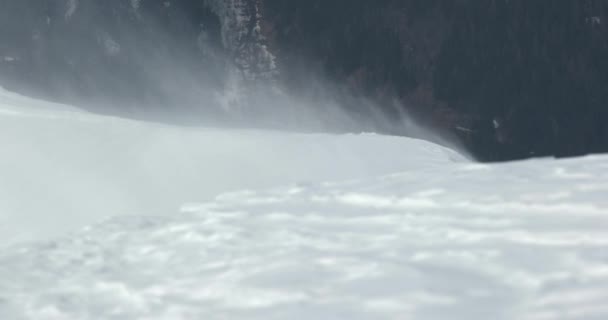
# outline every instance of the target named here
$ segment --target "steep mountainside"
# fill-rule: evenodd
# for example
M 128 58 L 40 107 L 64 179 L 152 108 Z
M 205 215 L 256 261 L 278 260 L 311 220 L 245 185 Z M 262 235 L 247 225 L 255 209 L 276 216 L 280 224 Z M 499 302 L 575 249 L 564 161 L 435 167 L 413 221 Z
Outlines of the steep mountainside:
M 382 0 L 376 1 L 354 0 L 313 0 L 294 3 L 277 0 L 265 0 L 266 17 L 281 69 L 291 66 L 303 56 L 309 61 L 316 61 L 318 69 L 353 92 L 363 93 L 383 102 L 398 97 L 401 107 L 442 129 L 454 132 L 483 160 L 498 160 L 547 155 L 567 156 L 608 150 L 608 2 L 593 0 L 572 1 L 484 0 Z M 299 87 L 298 76 L 293 76 L 293 87 Z M 391 112 L 393 105 L 385 102 L 386 112 Z
M 8 0 L 0 16 L 0 77 L 3 85 L 15 90 L 61 101 L 89 105 L 94 101 L 97 109 L 112 102 L 123 107 L 141 108 L 143 104 L 150 109 L 163 108 L 173 105 L 182 109 L 214 104 L 229 108 L 231 102 L 219 101 L 216 94 L 239 84 L 234 82 L 266 80 L 272 77 L 275 58 L 267 52 L 259 33 L 259 14 L 256 2 L 244 0 L 188 0 L 154 1 L 139 0 L 123 1 L 69 0 L 40 1 L 36 0 Z
M 280 111 L 264 107 L 274 100 L 274 93 L 338 100 L 355 118 L 369 118 L 368 105 L 361 100 L 374 102 L 386 118 L 396 120 L 389 126 L 362 125 L 360 129 L 409 134 L 400 121 L 404 112 L 449 136 L 456 137 L 481 160 L 504 160 L 549 155 L 566 156 L 608 151 L 608 2 L 600 0 L 455 0 L 318 0 L 296 1 L 270 0 L 149 0 L 111 1 L 79 0 L 5 0 L 0 15 L 0 85 L 22 92 L 71 103 L 86 102 L 98 111 L 114 112 L 110 106 L 120 106 L 120 111 L 147 114 L 158 112 L 177 117 L 181 114 L 225 117 L 226 112 L 246 120 L 254 115 Z M 270 99 L 259 92 L 273 91 Z

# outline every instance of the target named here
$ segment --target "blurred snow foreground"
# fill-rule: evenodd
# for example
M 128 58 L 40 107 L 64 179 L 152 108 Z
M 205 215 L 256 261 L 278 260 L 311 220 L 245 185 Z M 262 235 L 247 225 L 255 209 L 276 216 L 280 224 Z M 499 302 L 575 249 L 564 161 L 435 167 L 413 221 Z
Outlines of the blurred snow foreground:
M 491 319 L 608 319 L 608 157 L 600 156 L 558 161 L 549 159 L 497 165 L 472 164 L 450 150 L 420 140 L 374 135 L 311 135 L 256 131 L 179 128 L 92 115 L 0 91 L 0 240 L 0 319 Z

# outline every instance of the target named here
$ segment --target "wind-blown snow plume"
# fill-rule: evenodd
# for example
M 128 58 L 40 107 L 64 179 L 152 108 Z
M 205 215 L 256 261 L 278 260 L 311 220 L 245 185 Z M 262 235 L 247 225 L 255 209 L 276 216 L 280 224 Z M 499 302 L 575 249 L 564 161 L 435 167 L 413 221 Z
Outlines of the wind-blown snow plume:
M 292 131 L 379 132 L 404 133 L 384 129 L 398 126 L 414 127 L 383 115 L 374 103 L 353 97 L 319 73 L 302 68 L 302 72 L 285 72 L 291 68 L 275 56 L 264 33 L 271 37 L 272 24 L 263 16 L 268 4 L 260 0 L 126 0 L 107 2 L 91 0 L 64 0 L 45 3 L 7 0 L 19 13 L 32 15 L 28 21 L 10 18 L 2 20 L 6 30 L 19 30 L 20 34 L 0 39 L 0 84 L 7 83 L 6 87 L 19 92 L 77 105 L 95 111 L 128 117 L 184 124 L 205 124 L 287 129 Z M 285 83 L 294 78 L 302 79 L 296 91 Z

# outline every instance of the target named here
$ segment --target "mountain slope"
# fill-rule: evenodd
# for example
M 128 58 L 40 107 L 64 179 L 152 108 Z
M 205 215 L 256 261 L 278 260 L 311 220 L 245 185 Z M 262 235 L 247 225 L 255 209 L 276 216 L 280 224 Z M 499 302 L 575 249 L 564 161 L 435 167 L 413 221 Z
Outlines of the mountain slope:
M 267 131 L 184 128 L 105 117 L 81 112 L 71 107 L 34 100 L 0 90 L 0 145 L 4 146 L 0 164 L 0 241 L 55 235 L 117 214 L 173 214 L 184 203 L 211 199 L 218 194 L 239 189 L 272 187 L 297 182 L 352 179 L 395 172 L 406 166 L 417 166 L 428 161 L 446 161 L 463 158 L 447 149 L 420 140 L 374 135 L 353 135 L 295 134 Z

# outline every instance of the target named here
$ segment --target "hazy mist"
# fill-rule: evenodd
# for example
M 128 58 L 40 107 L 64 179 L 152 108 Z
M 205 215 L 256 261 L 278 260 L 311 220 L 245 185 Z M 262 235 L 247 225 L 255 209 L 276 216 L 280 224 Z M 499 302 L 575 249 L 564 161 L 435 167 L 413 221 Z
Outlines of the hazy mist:
M 290 66 L 277 65 L 275 54 L 260 31 L 257 8 L 245 5 L 242 1 L 181 0 L 165 1 L 139 0 L 112 2 L 89 0 L 5 0 L 5 11 L 0 14 L 0 84 L 14 91 L 55 101 L 69 103 L 94 112 L 180 125 L 196 125 L 278 129 L 305 132 L 373 132 L 410 136 L 429 140 L 456 148 L 451 140 L 419 125 L 395 103 L 394 112 L 386 114 L 387 106 L 379 108 L 377 103 L 343 89 L 342 83 L 334 83 L 312 68 L 298 68 L 297 92 L 283 84 L 282 69 Z

